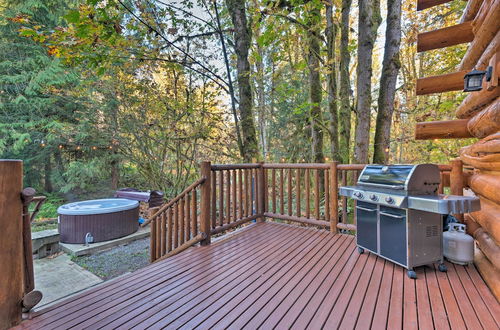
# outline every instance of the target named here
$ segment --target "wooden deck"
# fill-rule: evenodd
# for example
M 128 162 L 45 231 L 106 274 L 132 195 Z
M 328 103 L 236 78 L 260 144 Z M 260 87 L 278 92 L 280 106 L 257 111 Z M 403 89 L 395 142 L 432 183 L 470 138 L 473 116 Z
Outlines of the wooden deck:
M 441 273 L 432 267 L 418 267 L 418 280 L 412 280 L 407 277 L 404 269 L 368 253 L 360 255 L 356 249 L 354 237 L 346 235 L 335 235 L 325 231 L 268 222 L 255 224 L 228 238 L 204 247 L 194 247 L 166 260 L 155 263 L 131 274 L 103 284 L 38 312 L 33 313 L 32 319 L 22 323 L 19 328 L 36 329 L 101 328 L 105 329 L 148 328 L 222 328 L 305 329 L 364 328 L 447 329 L 498 329 L 500 325 L 500 306 L 482 280 L 474 267 L 465 267 L 448 264 L 449 273 Z

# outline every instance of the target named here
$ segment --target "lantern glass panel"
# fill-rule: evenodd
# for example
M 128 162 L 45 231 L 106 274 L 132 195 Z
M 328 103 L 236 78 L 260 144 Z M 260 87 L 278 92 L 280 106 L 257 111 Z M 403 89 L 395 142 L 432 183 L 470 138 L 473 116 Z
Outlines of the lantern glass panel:
M 481 74 L 477 75 L 473 75 L 469 77 L 468 78 L 467 88 L 478 88 L 482 86 L 482 81 L 483 75 Z

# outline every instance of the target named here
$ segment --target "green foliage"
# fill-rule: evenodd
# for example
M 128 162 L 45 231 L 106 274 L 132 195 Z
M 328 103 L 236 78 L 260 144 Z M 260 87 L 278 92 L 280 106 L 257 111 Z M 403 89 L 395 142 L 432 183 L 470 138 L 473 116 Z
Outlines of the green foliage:
M 204 159 L 219 162 L 238 162 L 234 121 L 228 105 L 227 84 L 219 34 L 215 28 L 213 2 L 193 0 L 172 1 L 35 0 L 7 1 L 0 19 L 0 158 L 23 158 L 26 175 L 24 183 L 44 193 L 55 191 L 68 200 L 109 196 L 114 188 L 129 186 L 142 189 L 163 189 L 172 197 L 198 176 L 197 162 Z M 323 8 L 325 2 L 296 0 L 286 2 L 257 0 L 246 2 L 254 38 L 249 59 L 253 70 L 252 79 L 254 94 L 263 93 L 263 106 L 258 115 L 261 144 L 267 143 L 266 161 L 282 161 L 301 162 L 310 160 L 311 139 L 309 90 L 308 41 L 312 27 L 320 31 L 321 80 L 326 83 L 326 75 L 332 71 L 325 61 L 326 49 L 323 33 L 326 23 L 323 15 L 312 21 L 308 14 L 313 7 Z M 417 33 L 450 25 L 458 19 L 465 2 L 454 1 L 417 13 L 413 3 L 404 2 L 403 33 L 400 74 L 392 134 L 392 162 L 446 162 L 457 155 L 459 148 L 471 141 L 414 141 L 412 132 L 417 121 L 449 119 L 465 95 L 458 93 L 447 93 L 417 98 L 414 93 L 416 78 L 449 72 L 454 69 L 465 50 L 464 45 L 417 54 L 415 44 Z M 233 43 L 232 26 L 225 6 L 220 7 L 222 29 L 230 50 Z M 62 201 L 52 197 L 43 207 L 40 217 L 52 217 Z M 349 52 L 355 58 L 357 45 L 354 7 Z M 323 89 L 323 131 L 328 132 L 327 96 Z M 374 88 L 378 80 L 380 52 L 374 55 Z M 334 23 L 340 20 L 340 1 L 334 1 Z M 236 71 L 234 57 L 230 51 L 229 62 L 234 82 Z M 338 65 L 339 53 L 338 44 L 333 65 Z M 325 155 L 329 154 L 329 143 L 325 143 Z M 351 61 L 351 72 L 355 72 L 355 61 Z M 350 89 L 356 90 L 352 76 Z

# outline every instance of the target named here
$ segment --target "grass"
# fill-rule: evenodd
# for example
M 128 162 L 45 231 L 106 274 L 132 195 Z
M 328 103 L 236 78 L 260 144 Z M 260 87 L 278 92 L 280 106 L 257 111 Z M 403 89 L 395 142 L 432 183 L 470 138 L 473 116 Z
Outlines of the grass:
M 37 232 L 45 230 L 53 229 L 57 229 L 58 225 L 57 226 L 57 222 L 51 221 L 43 221 L 38 222 L 33 222 L 31 226 L 31 232 Z

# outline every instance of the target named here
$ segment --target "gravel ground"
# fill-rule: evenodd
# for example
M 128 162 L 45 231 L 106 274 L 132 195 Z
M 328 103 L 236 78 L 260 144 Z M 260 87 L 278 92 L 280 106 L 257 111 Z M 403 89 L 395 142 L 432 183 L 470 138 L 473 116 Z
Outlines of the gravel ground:
M 116 247 L 110 250 L 104 251 L 93 255 L 78 257 L 73 257 L 72 260 L 74 262 L 105 280 L 111 279 L 126 273 L 131 272 L 148 265 L 149 263 L 149 238 L 138 240 L 128 244 Z

